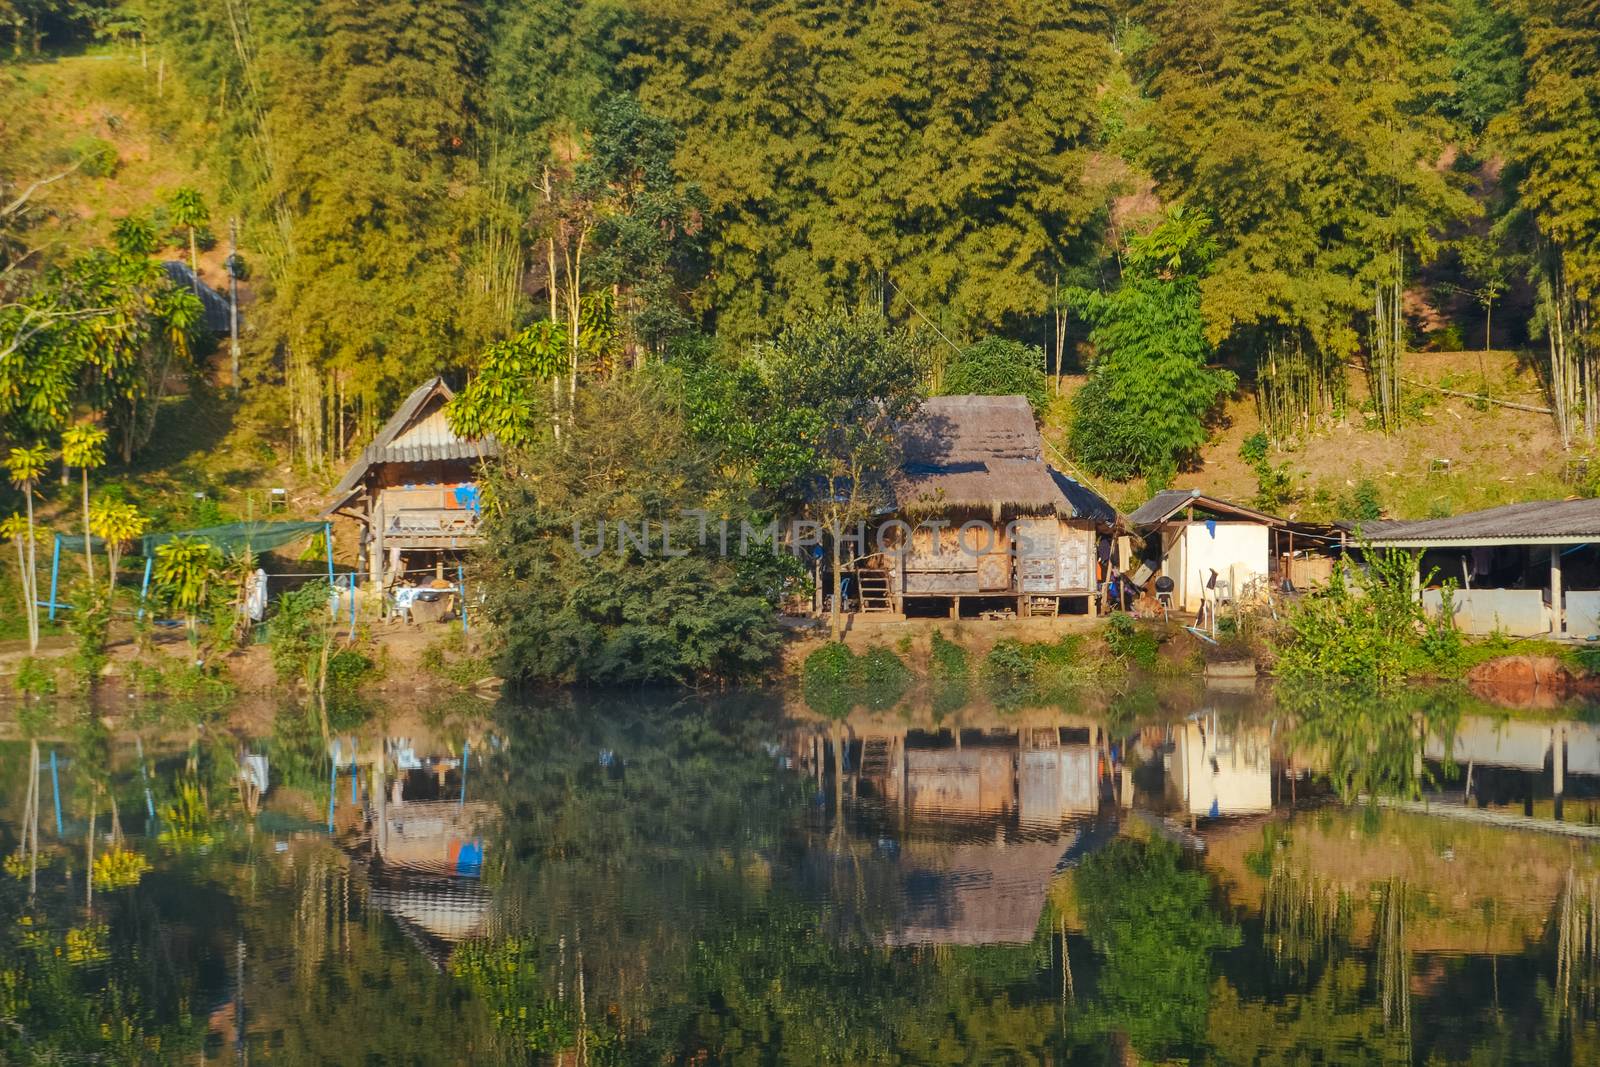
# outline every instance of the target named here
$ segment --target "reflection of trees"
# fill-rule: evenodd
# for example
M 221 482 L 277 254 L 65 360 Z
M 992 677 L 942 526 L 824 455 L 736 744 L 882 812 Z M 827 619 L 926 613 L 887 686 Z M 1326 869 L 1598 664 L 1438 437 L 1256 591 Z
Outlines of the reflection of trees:
M 1422 758 L 1422 745 L 1429 734 L 1444 738 L 1447 753 L 1461 714 L 1461 695 L 1453 690 L 1414 689 L 1388 694 L 1303 685 L 1286 685 L 1279 688 L 1279 706 L 1293 718 L 1291 741 L 1301 761 L 1321 764 L 1341 798 L 1348 801 L 1360 795 L 1417 797 L 1429 779 Z
M 1392 878 L 1379 887 L 1375 923 L 1375 965 L 1378 991 L 1385 1020 L 1397 1028 L 1409 1047 L 1411 1031 L 1411 954 L 1406 938 L 1407 885 L 1402 879 Z
M 1211 907 L 1212 883 L 1203 873 L 1183 868 L 1178 846 L 1162 840 L 1143 842 L 1123 838 L 1086 860 L 1075 875 L 1076 900 L 1091 942 L 1105 959 L 1088 1009 L 1100 1028 L 1125 1035 L 1144 1056 L 1157 1059 L 1199 1045 L 1205 1036 L 1215 951 L 1238 943 L 1238 930 L 1218 917 Z
M 1265 939 L 1279 968 L 1290 976 L 1307 976 L 1321 962 L 1334 954 L 1338 946 L 1348 943 L 1353 926 L 1350 893 L 1335 884 L 1279 861 L 1274 864 L 1264 889 L 1261 907 Z
M 1592 874 L 1582 875 L 1568 868 L 1557 910 L 1557 957 L 1556 988 L 1563 1013 L 1574 1019 L 1595 1019 L 1600 1000 L 1600 914 L 1600 878 Z

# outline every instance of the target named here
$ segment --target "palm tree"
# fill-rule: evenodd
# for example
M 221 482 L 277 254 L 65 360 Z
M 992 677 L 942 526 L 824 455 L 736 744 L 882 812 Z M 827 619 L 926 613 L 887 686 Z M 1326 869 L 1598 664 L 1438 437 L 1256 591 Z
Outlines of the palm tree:
M 143 534 L 147 522 L 134 505 L 104 498 L 96 500 L 90 511 L 90 525 L 92 533 L 102 539 L 106 546 L 109 575 L 108 586 L 108 602 L 114 604 L 119 562 L 124 545 Z
M 198 227 L 205 225 L 210 218 L 201 194 L 191 187 L 181 187 L 172 194 L 170 201 L 170 212 L 174 223 L 187 229 L 189 241 L 191 270 L 198 282 L 196 231 Z
M 62 436 L 63 461 L 66 466 L 77 467 L 81 473 L 83 519 L 85 540 L 84 547 L 86 573 L 91 586 L 94 582 L 88 479 L 88 471 L 105 465 L 105 446 L 108 436 L 105 430 L 88 423 L 81 423 L 66 430 Z
M 24 492 L 26 502 L 27 542 L 26 566 L 24 574 L 24 587 L 27 598 L 27 612 L 30 652 L 37 652 L 39 638 L 38 603 L 36 580 L 36 541 L 34 517 L 34 487 L 44 475 L 50 459 L 50 452 L 42 446 L 28 447 L 13 447 L 4 461 L 12 484 Z

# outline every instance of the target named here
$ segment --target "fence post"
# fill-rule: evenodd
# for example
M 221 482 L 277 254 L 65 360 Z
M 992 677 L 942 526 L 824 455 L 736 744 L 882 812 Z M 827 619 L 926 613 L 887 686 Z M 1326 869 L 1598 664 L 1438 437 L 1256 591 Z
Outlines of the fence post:
M 50 758 L 53 789 L 56 827 L 58 837 L 63 836 L 63 828 L 58 768 L 56 752 L 52 749 Z
M 56 620 L 58 582 L 61 547 L 61 536 L 58 532 L 54 538 L 53 554 L 52 558 L 50 592 L 48 617 L 51 622 Z
M 467 603 L 464 576 L 464 567 L 458 563 L 458 595 L 460 602 L 460 610 L 463 633 L 468 632 L 469 628 Z
M 334 832 L 335 824 L 335 809 L 337 790 L 337 779 L 340 757 L 340 742 L 335 739 L 330 764 L 330 795 L 327 814 L 327 826 L 330 833 Z
M 356 630 L 356 572 L 352 571 L 349 576 L 350 618 L 350 628 L 349 635 L 353 640 Z
M 333 539 L 331 521 L 325 523 L 325 535 L 326 561 L 328 581 L 331 590 L 334 584 Z
M 145 613 L 149 587 L 153 568 L 153 556 L 147 555 L 145 565 L 140 597 L 140 606 L 137 616 L 142 621 Z

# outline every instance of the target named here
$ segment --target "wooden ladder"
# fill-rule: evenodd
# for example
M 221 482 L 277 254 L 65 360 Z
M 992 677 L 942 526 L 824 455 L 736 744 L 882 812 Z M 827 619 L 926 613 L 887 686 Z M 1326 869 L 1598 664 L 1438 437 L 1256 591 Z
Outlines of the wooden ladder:
M 888 613 L 893 611 L 893 602 L 891 594 L 888 571 L 881 570 L 857 570 L 856 575 L 856 595 L 861 613 Z
M 883 737 L 868 737 L 863 740 L 859 772 L 862 777 L 878 777 L 888 774 L 890 755 L 890 740 Z

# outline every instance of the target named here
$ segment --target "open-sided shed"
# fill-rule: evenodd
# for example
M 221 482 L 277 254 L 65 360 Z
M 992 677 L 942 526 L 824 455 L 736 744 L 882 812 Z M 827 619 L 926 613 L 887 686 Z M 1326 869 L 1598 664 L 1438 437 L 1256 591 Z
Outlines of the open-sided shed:
M 1467 633 L 1503 632 L 1513 636 L 1600 637 L 1600 499 L 1542 500 L 1503 506 L 1440 519 L 1367 523 L 1360 532 L 1371 547 L 1411 550 L 1418 554 L 1418 582 L 1423 602 L 1436 610 L 1442 605 L 1444 584 L 1455 583 L 1451 606 L 1457 626 Z

